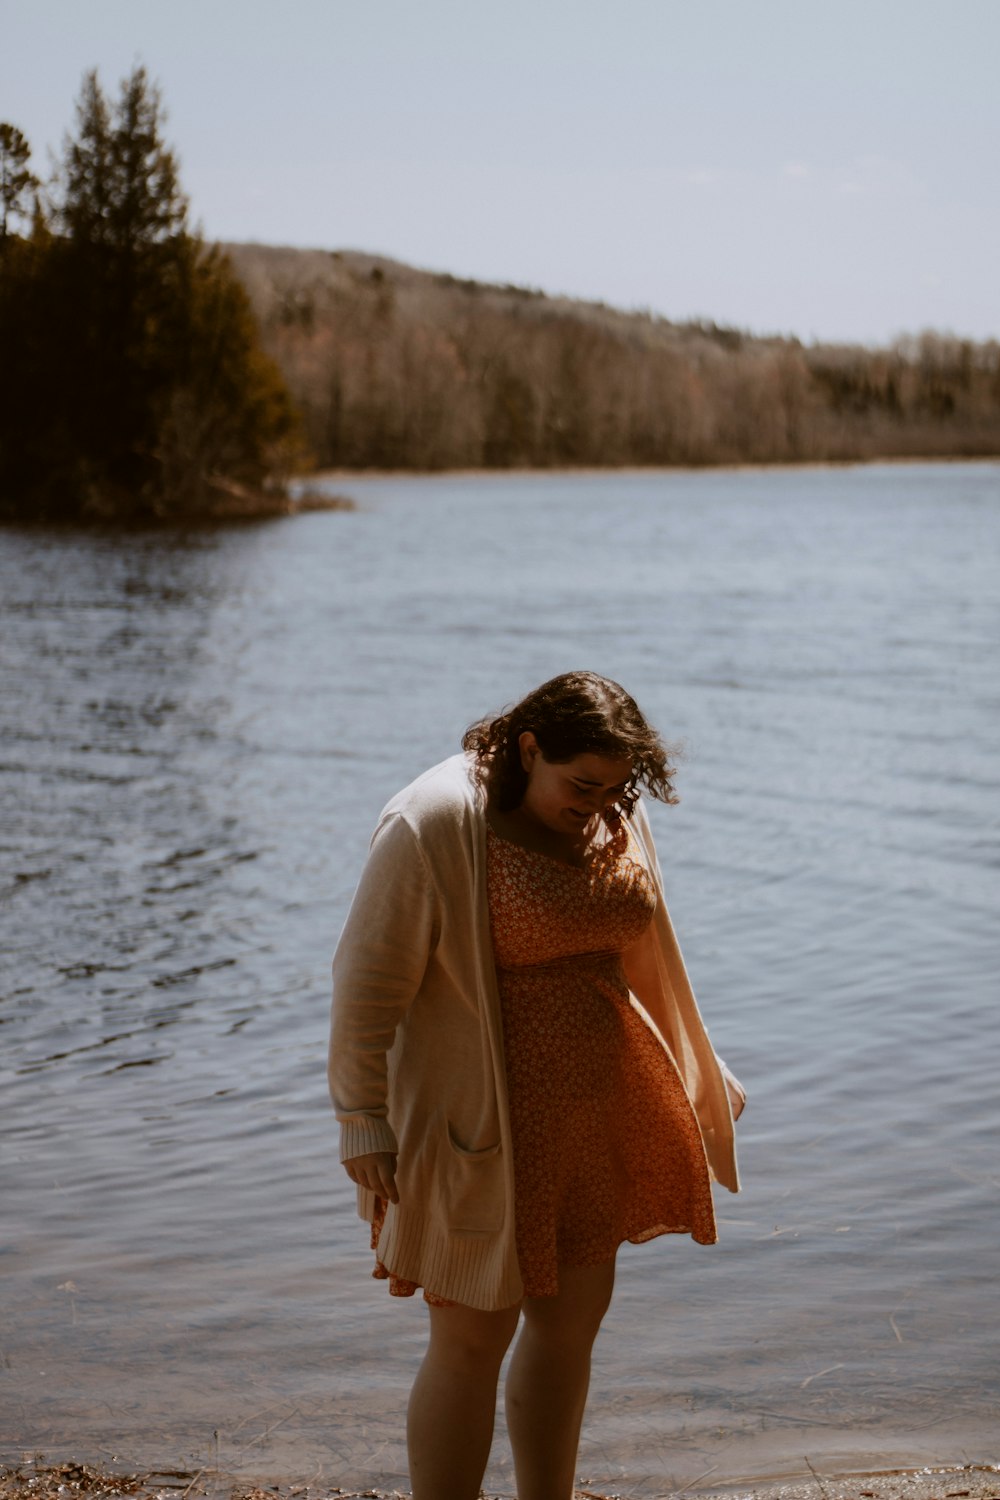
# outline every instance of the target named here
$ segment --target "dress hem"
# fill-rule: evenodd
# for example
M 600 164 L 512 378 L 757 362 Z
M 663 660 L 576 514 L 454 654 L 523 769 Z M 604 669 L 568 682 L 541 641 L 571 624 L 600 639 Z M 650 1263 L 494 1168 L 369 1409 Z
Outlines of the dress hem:
M 626 1234 L 617 1244 L 611 1257 L 558 1262 L 558 1266 L 568 1268 L 583 1268 L 605 1264 L 614 1259 L 622 1245 L 629 1243 L 639 1245 L 667 1235 L 689 1235 L 695 1243 L 708 1246 L 718 1243 L 718 1233 L 713 1233 L 711 1238 L 703 1237 L 688 1225 L 674 1227 L 658 1225 L 645 1230 L 639 1230 Z M 420 1290 L 423 1294 L 423 1298 L 430 1306 L 447 1307 L 463 1306 L 459 1302 L 442 1297 L 418 1283 L 396 1276 L 377 1258 L 372 1274 L 372 1279 L 388 1281 L 390 1295 L 399 1298 L 411 1298 Z M 558 1295 L 558 1284 L 554 1290 L 532 1292 L 525 1286 L 524 1298 L 553 1297 Z

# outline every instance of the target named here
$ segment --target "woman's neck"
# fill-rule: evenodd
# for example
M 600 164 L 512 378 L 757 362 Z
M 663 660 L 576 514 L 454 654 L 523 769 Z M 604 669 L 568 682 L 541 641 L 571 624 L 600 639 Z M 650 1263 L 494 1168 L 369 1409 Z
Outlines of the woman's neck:
M 488 803 L 486 813 L 487 823 L 500 837 L 527 850 L 545 855 L 572 866 L 580 867 L 584 865 L 588 854 L 601 837 L 604 826 L 602 818 L 596 815 L 576 833 L 562 833 L 551 829 L 523 806 L 503 811 Z

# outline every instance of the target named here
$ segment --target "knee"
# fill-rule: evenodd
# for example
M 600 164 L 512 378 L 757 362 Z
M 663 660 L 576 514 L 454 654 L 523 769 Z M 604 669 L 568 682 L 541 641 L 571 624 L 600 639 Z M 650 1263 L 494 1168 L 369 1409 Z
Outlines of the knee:
M 550 1351 L 583 1357 L 588 1354 L 599 1332 L 608 1303 L 600 1306 L 591 1303 L 584 1307 L 529 1307 L 526 1303 L 524 1318 L 524 1331 L 527 1336 L 544 1344 Z
M 483 1315 L 479 1319 L 465 1317 L 460 1310 L 454 1310 L 456 1315 L 448 1318 L 449 1309 L 439 1309 L 432 1318 L 431 1335 L 428 1354 L 436 1366 L 460 1373 L 478 1374 L 495 1367 L 498 1371 L 512 1338 L 517 1324 L 517 1316 Z
M 594 1343 L 610 1304 L 613 1291 L 613 1267 L 606 1272 L 604 1268 L 597 1268 L 587 1277 L 565 1278 L 566 1283 L 557 1296 L 526 1299 L 523 1305 L 525 1329 L 531 1336 L 541 1338 L 550 1348 L 586 1354 Z

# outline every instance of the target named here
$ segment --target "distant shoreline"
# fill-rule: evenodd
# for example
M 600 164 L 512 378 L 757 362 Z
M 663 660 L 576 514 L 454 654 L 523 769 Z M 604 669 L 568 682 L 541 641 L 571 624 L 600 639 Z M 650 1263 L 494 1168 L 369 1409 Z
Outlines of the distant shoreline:
M 903 467 L 945 465 L 953 466 L 964 465 L 987 466 L 1000 464 L 1000 452 L 994 455 L 959 456 L 953 455 L 872 457 L 863 459 L 741 462 L 691 465 L 579 465 L 524 467 L 490 467 L 443 469 L 387 468 L 324 468 L 313 471 L 301 483 L 349 483 L 362 479 L 398 479 L 493 478 L 554 476 L 712 474 L 716 473 L 830 471 L 884 466 Z
M 66 521 L 14 516 L 0 518 L 0 526 L 65 526 L 86 529 L 157 531 L 180 527 L 196 529 L 284 520 L 315 512 L 353 512 L 359 507 L 349 492 L 351 484 L 405 480 L 425 481 L 498 480 L 550 477 L 686 476 L 718 474 L 838 471 L 858 468 L 971 465 L 985 467 L 1000 465 L 1000 453 L 994 456 L 901 457 L 789 462 L 751 462 L 697 465 L 542 466 L 538 467 L 430 469 L 317 469 L 290 482 L 287 495 L 256 492 L 228 495 L 209 510 L 124 521 L 104 515 Z M 319 486 L 337 486 L 333 494 L 315 487 Z

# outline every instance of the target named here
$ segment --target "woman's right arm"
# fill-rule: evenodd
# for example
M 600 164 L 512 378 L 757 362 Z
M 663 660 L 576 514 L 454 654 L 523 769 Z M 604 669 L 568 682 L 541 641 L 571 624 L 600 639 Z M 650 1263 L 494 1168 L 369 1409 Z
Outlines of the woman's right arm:
M 399 1024 L 419 988 L 437 937 L 438 899 L 414 831 L 401 815 L 392 813 L 378 828 L 333 960 L 333 998 L 328 1071 L 331 1098 L 341 1129 L 341 1159 L 356 1182 L 384 1172 L 387 1164 L 357 1159 L 394 1157 L 398 1146 L 388 1115 L 387 1058 Z

